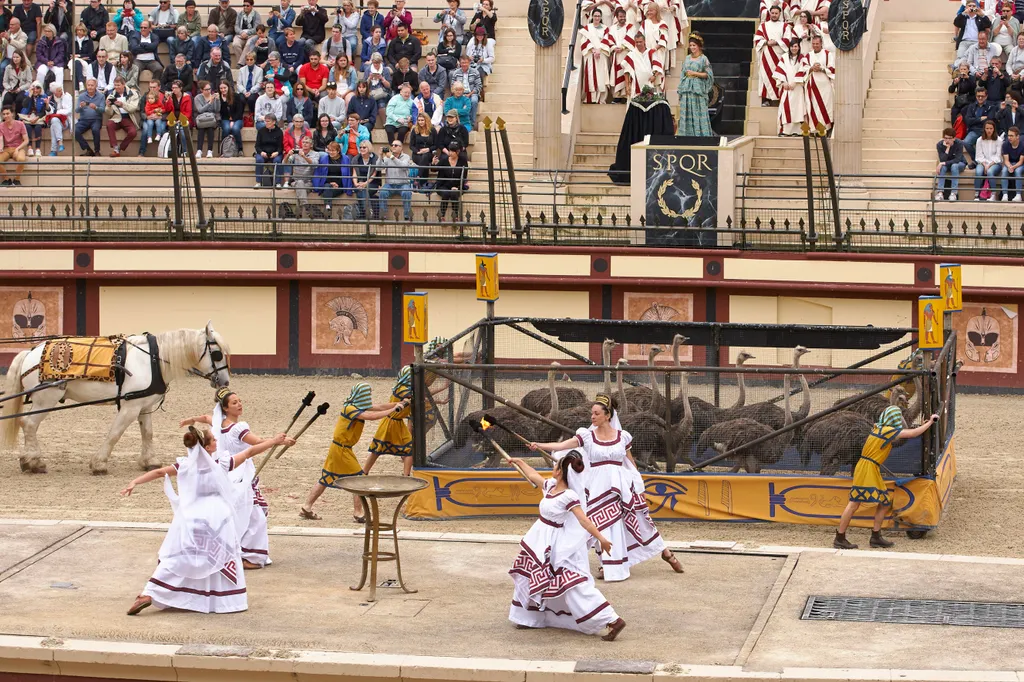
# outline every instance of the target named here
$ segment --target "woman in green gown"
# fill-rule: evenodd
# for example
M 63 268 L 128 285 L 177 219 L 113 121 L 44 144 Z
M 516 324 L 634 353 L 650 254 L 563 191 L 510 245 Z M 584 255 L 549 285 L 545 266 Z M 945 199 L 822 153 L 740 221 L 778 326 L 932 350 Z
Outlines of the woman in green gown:
M 689 36 L 688 53 L 682 65 L 682 73 L 677 90 L 679 97 L 679 119 L 677 135 L 682 136 L 706 137 L 714 136 L 708 112 L 709 94 L 714 84 L 714 76 L 711 63 L 703 53 L 704 40 L 699 34 L 693 33 Z

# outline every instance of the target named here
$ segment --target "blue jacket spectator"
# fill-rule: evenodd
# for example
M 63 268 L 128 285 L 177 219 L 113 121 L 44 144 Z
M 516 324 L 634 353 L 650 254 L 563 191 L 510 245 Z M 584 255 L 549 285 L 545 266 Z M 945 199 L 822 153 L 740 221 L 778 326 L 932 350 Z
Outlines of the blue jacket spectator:
M 371 38 L 364 40 L 362 46 L 360 54 L 363 65 L 370 63 L 373 53 L 379 53 L 383 59 L 387 49 L 387 42 L 382 36 L 382 28 L 379 34 L 375 33 Z M 376 38 L 377 42 L 373 42 Z
M 135 7 L 135 3 L 131 2 L 132 8 L 127 17 L 124 8 L 118 10 L 115 14 L 112 20 L 118 26 L 118 32 L 127 37 L 132 32 L 139 30 L 144 19 L 142 12 Z
M 347 108 L 347 114 L 357 114 L 362 122 L 368 130 L 372 130 L 375 124 L 378 113 L 379 104 L 375 98 L 369 96 L 368 91 L 368 86 L 366 81 L 360 81 L 357 86 L 356 94 L 350 101 Z
M 983 131 L 984 122 L 989 119 L 997 119 L 999 115 L 999 109 L 998 104 L 987 101 L 987 93 L 985 89 L 979 88 L 975 94 L 975 101 L 963 109 L 961 113 L 968 131 L 963 142 L 964 146 L 973 159 L 975 150 L 974 148 L 976 140 L 980 137 Z
M 209 60 L 212 49 L 220 47 L 223 53 L 228 53 L 229 44 L 218 34 L 216 38 L 211 41 L 209 37 L 205 36 L 196 41 L 193 53 L 193 59 L 188 61 L 197 68 L 201 64 Z
M 372 34 L 372 30 L 375 26 L 381 28 L 383 33 L 383 23 L 384 15 L 378 11 L 379 5 L 378 0 L 367 0 L 367 9 L 362 15 L 360 22 L 360 33 L 364 42 L 368 41 Z
M 307 61 L 306 42 L 295 39 L 289 46 L 287 39 L 279 47 L 280 60 L 282 64 L 293 71 L 297 71 L 299 67 Z M 290 34 L 286 33 L 286 36 Z
M 339 133 L 336 140 L 341 146 L 342 153 L 349 156 L 348 152 L 352 149 L 350 137 L 352 133 L 351 127 L 347 124 Z M 365 140 L 368 141 L 371 139 L 369 130 L 364 125 L 359 124 L 355 133 L 355 148 L 358 149 L 358 145 Z

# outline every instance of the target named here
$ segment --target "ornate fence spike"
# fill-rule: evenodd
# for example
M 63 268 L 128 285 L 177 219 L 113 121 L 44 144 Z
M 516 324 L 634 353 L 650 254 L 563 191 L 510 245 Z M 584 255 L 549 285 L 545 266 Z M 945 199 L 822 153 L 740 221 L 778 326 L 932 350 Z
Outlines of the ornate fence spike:
M 632 225 L 631 224 L 631 217 L 629 213 L 627 213 L 625 217 L 625 223 L 627 227 Z M 644 217 L 642 215 L 640 219 L 641 225 L 641 227 L 643 227 L 645 223 Z
M 806 227 L 804 218 L 802 216 L 798 221 L 798 226 L 801 232 L 804 232 Z M 788 230 L 788 226 L 787 224 L 787 228 Z
M 770 230 L 774 230 L 775 228 L 775 220 L 774 218 L 770 218 L 768 224 Z
M 612 226 L 616 226 L 618 221 L 617 222 L 617 217 L 615 213 L 613 211 L 610 216 L 610 222 Z
M 848 216 L 845 221 L 845 230 L 849 232 L 852 228 L 852 224 L 851 220 Z
M 909 234 L 910 228 L 910 224 L 908 220 L 904 219 L 903 223 L 904 231 Z
M 789 219 L 787 218 L 785 219 L 784 219 L 782 224 L 783 228 L 783 231 L 790 231 L 791 227 L 791 223 Z
M 595 223 L 599 226 L 603 225 L 602 213 L 598 213 L 595 218 Z
M 981 235 L 983 231 L 983 228 L 980 222 L 981 221 L 977 221 L 975 229 L 977 234 Z
M 754 227 L 759 230 L 761 227 L 762 222 L 760 216 L 756 216 L 754 222 Z
M 891 218 L 890 217 L 888 224 L 889 230 L 890 232 L 895 231 L 896 225 L 893 219 Z
M 23 203 L 21 209 L 22 213 L 23 214 L 21 215 L 26 217 L 30 214 L 30 210 L 27 204 Z
M 155 219 L 157 215 L 157 208 L 156 204 L 151 204 L 150 209 L 150 217 Z
M 530 211 L 527 211 L 525 215 L 525 220 L 527 225 L 531 224 L 533 219 L 532 215 Z
M 995 222 L 993 221 L 990 227 L 991 233 L 994 236 L 998 235 L 998 228 Z
M 882 224 L 878 218 L 877 217 L 874 221 L 874 227 L 876 232 L 880 232 Z
M 552 224 L 557 225 L 561 222 L 557 207 L 553 207 L 552 212 Z
M 100 214 L 100 209 L 97 204 L 93 204 L 93 217 L 98 218 Z M 108 204 L 108 208 L 111 216 L 113 213 L 112 208 Z
M 70 218 L 72 211 L 72 207 L 69 203 L 64 205 L 65 216 L 66 218 Z
M 865 231 L 867 226 L 866 220 L 862 216 L 859 222 L 861 231 Z
M 129 214 L 129 208 L 126 204 L 122 203 L 121 209 L 121 213 L 123 218 L 127 218 Z
M 967 233 L 969 228 L 966 222 L 967 221 L 963 221 L 961 226 L 961 230 L 964 235 L 968 234 Z
M 137 204 L 136 207 L 136 212 L 137 218 L 141 219 L 143 215 L 143 209 L 141 204 Z
M 544 211 L 542 210 L 539 216 L 539 222 L 542 224 L 546 223 L 546 217 Z
M 918 232 L 923 233 L 925 232 L 925 226 L 923 220 L 919 220 L 917 227 L 918 228 Z

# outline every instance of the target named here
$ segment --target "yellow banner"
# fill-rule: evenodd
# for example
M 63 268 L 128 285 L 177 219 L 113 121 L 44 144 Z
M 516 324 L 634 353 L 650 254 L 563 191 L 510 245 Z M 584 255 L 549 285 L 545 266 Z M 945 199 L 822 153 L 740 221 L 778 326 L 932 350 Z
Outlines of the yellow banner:
M 945 312 L 959 312 L 962 310 L 961 266 L 959 264 L 945 263 L 940 265 L 940 285 L 944 308 Z
M 835 526 L 848 501 L 851 478 L 776 474 L 741 474 L 696 472 L 692 474 L 644 474 L 646 496 L 652 516 L 661 520 L 690 520 L 736 522 L 761 521 Z M 407 503 L 406 516 L 417 519 L 435 519 L 489 516 L 536 516 L 541 494 L 516 473 L 504 470 L 482 470 L 418 469 L 413 474 L 428 482 L 428 487 L 412 496 Z M 905 529 L 931 529 L 937 526 L 956 474 L 955 454 L 952 441 L 938 464 L 936 478 L 921 477 L 886 481 L 894 494 L 894 511 L 885 522 L 885 527 Z M 863 504 L 853 522 L 856 527 L 871 527 L 875 506 Z
M 499 295 L 498 253 L 488 253 L 486 254 L 476 254 L 476 283 L 477 299 L 487 301 L 498 301 Z
M 920 296 L 918 304 L 918 344 L 920 349 L 941 349 L 944 343 L 943 334 L 943 297 L 930 295 L 931 296 Z
M 428 343 L 427 306 L 427 294 L 424 292 L 404 293 L 403 302 L 403 339 L 405 343 L 422 345 Z

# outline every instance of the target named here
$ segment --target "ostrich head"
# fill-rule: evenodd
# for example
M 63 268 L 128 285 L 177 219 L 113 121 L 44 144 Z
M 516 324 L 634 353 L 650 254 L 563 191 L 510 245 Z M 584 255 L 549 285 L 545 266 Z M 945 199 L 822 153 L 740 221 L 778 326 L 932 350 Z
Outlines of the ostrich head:
M 745 350 L 741 350 L 737 355 L 736 362 L 737 365 L 743 365 L 747 360 L 756 359 L 756 357 Z
M 800 357 L 809 353 L 809 349 L 801 345 L 797 345 L 794 350 L 794 362 L 798 364 Z
M 901 386 L 897 385 L 890 390 L 890 404 L 901 408 L 902 409 L 907 409 L 909 402 L 908 396 L 906 390 Z
M 724 454 L 726 451 L 726 446 L 724 443 L 716 442 L 712 446 L 715 451 L 719 454 Z

